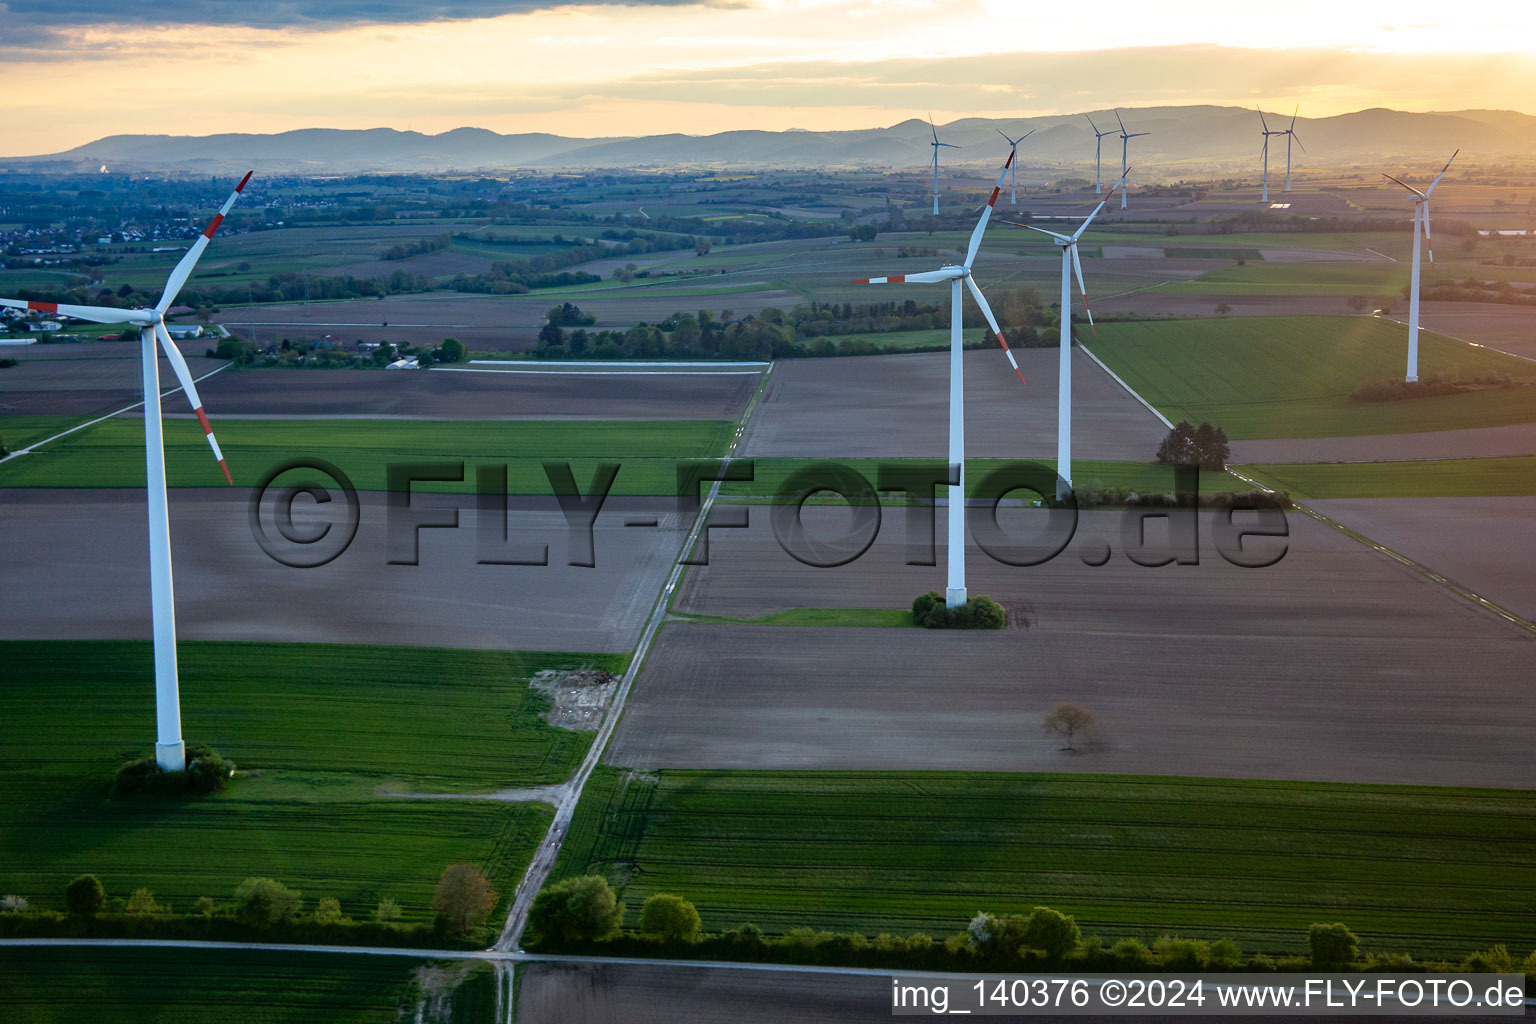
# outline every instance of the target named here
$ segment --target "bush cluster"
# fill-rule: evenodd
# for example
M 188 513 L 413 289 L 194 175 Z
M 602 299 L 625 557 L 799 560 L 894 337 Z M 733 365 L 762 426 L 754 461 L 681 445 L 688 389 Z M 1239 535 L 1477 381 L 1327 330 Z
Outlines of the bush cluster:
M 1213 471 L 1224 470 L 1230 457 L 1230 448 L 1227 437 L 1222 429 L 1204 421 L 1196 428 L 1187 421 L 1179 421 L 1160 444 L 1156 454 L 1157 462 L 1179 465 L 1198 465 L 1201 469 Z
M 952 609 L 947 607 L 944 596 L 933 590 L 915 599 L 912 606 L 913 624 L 924 628 L 970 629 L 1003 629 L 1006 624 L 1006 612 L 1000 604 L 988 596 L 978 595 L 969 597 L 965 604 Z
M 1379 380 L 1366 382 L 1350 394 L 1351 400 L 1361 402 L 1385 402 L 1457 394 L 1468 390 L 1501 389 L 1522 386 L 1507 375 L 1490 374 L 1469 378 L 1459 378 L 1443 371 L 1426 375 L 1413 382 L 1402 380 Z
M 222 757 L 208 745 L 191 745 L 186 748 L 187 768 L 183 771 L 166 772 L 151 756 L 128 762 L 119 770 L 110 788 L 110 796 L 118 799 L 139 797 L 172 798 L 205 795 L 222 791 L 228 779 L 236 769 L 234 763 Z

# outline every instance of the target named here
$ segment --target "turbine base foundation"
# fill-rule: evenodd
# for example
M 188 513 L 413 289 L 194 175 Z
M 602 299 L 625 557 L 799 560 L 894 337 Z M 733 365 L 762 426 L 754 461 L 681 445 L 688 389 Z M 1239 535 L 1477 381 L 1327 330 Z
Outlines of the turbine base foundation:
M 949 608 L 955 608 L 965 604 L 967 600 L 967 588 L 950 588 L 946 590 L 946 606 Z
M 163 771 L 184 771 L 186 766 L 184 741 L 165 744 L 157 742 L 155 750 L 155 760 Z

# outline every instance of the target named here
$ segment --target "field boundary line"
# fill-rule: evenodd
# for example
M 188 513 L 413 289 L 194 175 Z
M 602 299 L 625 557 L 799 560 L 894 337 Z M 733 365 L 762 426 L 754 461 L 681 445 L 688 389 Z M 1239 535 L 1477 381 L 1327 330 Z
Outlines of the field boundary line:
M 625 368 L 636 367 L 694 367 L 698 368 L 715 367 L 745 367 L 754 368 L 755 372 L 762 372 L 774 364 L 770 361 L 714 360 L 674 360 L 652 361 L 624 360 L 573 360 L 564 365 Z M 474 359 L 468 361 L 473 365 L 493 365 L 516 366 L 519 360 Z M 535 372 L 565 372 L 557 370 L 532 371 Z
M 1411 572 L 1532 635 L 1536 637 L 1536 623 L 1438 572 L 1426 565 L 1361 533 L 1318 510 L 1292 499 L 1290 504 L 1305 515 L 1339 532 L 1361 544 L 1389 558 Z M 1226 472 L 1266 493 L 1275 493 L 1273 489 L 1229 465 Z
M 684 561 L 706 524 L 711 509 L 724 482 L 716 479 L 700 504 L 665 583 L 655 599 L 643 630 L 592 744 L 577 770 L 565 785 L 563 797 L 556 806 L 554 817 L 516 889 L 501 933 L 493 948 L 498 951 L 516 951 L 534 898 L 552 872 L 586 783 L 602 758 L 621 718 L 626 700 L 655 636 L 667 617 L 672 597 L 686 567 Z M 762 374 L 762 381 L 739 419 L 730 444 L 722 459 L 722 469 L 731 463 L 773 368 L 771 362 Z
M 1078 348 L 1085 354 L 1128 393 L 1147 409 L 1167 428 L 1172 429 L 1174 425 L 1160 411 L 1145 399 L 1089 349 L 1085 345 L 1079 344 Z
M 68 435 L 143 406 L 145 402 L 141 401 L 97 418 L 70 428 L 62 432 L 17 450 L 0 459 L 0 464 L 33 451 L 38 448 Z M 226 363 L 205 374 L 194 379 L 194 383 L 200 383 L 212 376 L 229 368 L 233 363 Z M 177 386 L 161 393 L 161 400 L 182 390 L 179 384 Z
M 1536 358 L 1508 351 L 1454 336 L 1432 328 L 1424 328 L 1421 323 L 1420 332 L 1436 334 L 1448 339 L 1468 346 L 1500 353 L 1524 361 L 1536 363 Z M 1405 327 L 1409 326 L 1407 322 L 1393 317 L 1382 315 L 1378 315 L 1374 318 L 1388 321 Z
M 1363 251 L 1369 252 L 1393 263 L 1400 262 L 1395 258 L 1391 257 L 1374 249 L 1367 248 Z
M 434 367 L 432 373 L 461 372 L 508 375 L 553 376 L 722 376 L 742 375 L 753 376 L 761 374 L 762 370 L 555 370 L 467 368 Z

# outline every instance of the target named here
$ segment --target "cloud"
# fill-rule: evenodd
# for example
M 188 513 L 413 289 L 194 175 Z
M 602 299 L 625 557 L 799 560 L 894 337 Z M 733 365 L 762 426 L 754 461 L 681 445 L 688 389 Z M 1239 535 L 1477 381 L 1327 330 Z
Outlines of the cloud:
M 12 44 L 38 38 L 38 29 L 110 24 L 129 25 L 237 25 L 264 28 L 296 27 L 327 28 L 348 25 L 417 23 L 482 19 L 570 7 L 703 6 L 733 6 L 711 0 L 428 0 L 280 0 L 266 4 L 247 0 L 170 0 L 149 4 L 124 3 L 120 0 L 13 0 L 0 6 L 0 37 Z

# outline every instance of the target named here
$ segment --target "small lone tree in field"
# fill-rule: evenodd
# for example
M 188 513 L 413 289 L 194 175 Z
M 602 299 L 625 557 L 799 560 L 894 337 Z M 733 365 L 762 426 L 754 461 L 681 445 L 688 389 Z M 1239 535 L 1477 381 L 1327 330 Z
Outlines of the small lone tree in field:
M 241 920 L 259 927 L 267 927 L 292 920 L 298 915 L 302 905 L 301 893 L 269 878 L 248 878 L 237 887 L 235 895 L 236 909 Z
M 400 904 L 390 897 L 381 897 L 374 914 L 375 920 L 382 923 L 398 921 L 402 915 L 402 910 Z
M 87 874 L 77 878 L 65 888 L 65 903 L 70 914 L 83 917 L 94 917 L 102 909 L 106 899 L 104 888 L 96 876 Z
M 1232 308 L 1229 304 L 1222 302 L 1215 307 L 1215 312 L 1220 316 L 1226 316 L 1232 312 Z
M 1095 719 L 1091 711 L 1071 702 L 1061 702 L 1051 711 L 1044 716 L 1043 727 L 1047 733 L 1064 739 L 1066 743 L 1065 750 L 1074 750 L 1073 741 L 1078 734 L 1084 733 L 1093 727 Z
M 655 935 L 668 942 L 677 943 L 691 943 L 696 941 L 702 926 L 700 917 L 694 904 L 677 894 L 657 893 L 649 897 L 643 905 L 639 921 L 639 929 L 642 934 Z
M 1355 961 L 1359 954 L 1358 938 L 1345 924 L 1336 922 L 1331 924 L 1315 923 L 1309 926 L 1308 937 L 1312 963 L 1314 967 L 1327 969 L 1343 967 Z
M 452 931 L 461 934 L 484 923 L 500 898 L 478 866 L 465 862 L 449 865 L 443 872 L 434 895 L 432 905 Z
M 1363 296 L 1357 295 L 1349 298 L 1347 301 L 1348 306 L 1357 313 L 1364 312 L 1370 305 L 1370 300 Z
M 565 879 L 543 889 L 535 898 L 530 908 L 528 920 L 540 943 L 546 945 L 563 943 L 600 941 L 618 933 L 625 909 L 606 879 L 597 874 Z

